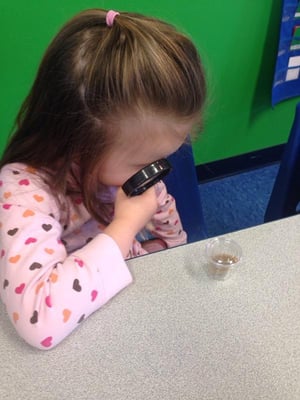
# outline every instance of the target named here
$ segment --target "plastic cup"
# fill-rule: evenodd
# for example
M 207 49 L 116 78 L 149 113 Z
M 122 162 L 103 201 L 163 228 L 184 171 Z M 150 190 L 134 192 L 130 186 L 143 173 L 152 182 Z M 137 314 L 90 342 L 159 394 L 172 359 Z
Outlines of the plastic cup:
M 205 254 L 207 262 L 207 271 L 209 276 L 214 279 L 219 280 L 225 280 L 232 276 L 233 273 L 239 265 L 241 261 L 242 257 L 242 250 L 238 243 L 231 239 L 223 237 L 218 237 L 210 240 L 206 245 L 205 250 Z

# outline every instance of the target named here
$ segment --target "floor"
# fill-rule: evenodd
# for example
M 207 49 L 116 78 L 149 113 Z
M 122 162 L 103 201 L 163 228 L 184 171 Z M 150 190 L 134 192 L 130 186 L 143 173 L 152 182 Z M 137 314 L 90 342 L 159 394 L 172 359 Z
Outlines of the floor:
M 278 169 L 278 163 L 270 166 L 265 167 L 219 179 L 199 185 L 200 194 L 202 199 L 204 216 L 206 223 L 208 236 L 211 237 L 261 224 L 264 222 L 264 215 Z

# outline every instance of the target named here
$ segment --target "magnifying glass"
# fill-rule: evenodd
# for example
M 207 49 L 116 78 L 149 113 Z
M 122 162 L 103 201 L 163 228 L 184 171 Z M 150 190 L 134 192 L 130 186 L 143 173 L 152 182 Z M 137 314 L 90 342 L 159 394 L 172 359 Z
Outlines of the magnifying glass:
M 164 177 L 171 171 L 172 167 L 167 159 L 160 159 L 148 165 L 140 170 L 126 181 L 123 185 L 122 188 L 126 195 L 130 197 L 139 195 L 154 185 Z

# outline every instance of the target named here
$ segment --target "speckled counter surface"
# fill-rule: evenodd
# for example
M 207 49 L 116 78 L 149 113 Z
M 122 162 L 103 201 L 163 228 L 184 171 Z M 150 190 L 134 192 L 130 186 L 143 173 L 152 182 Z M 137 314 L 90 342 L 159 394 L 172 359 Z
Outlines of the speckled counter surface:
M 18 338 L 8 320 L 2 304 L 0 308 L 0 400 L 102 400 L 165 400 L 254 400 L 300 400 L 300 216 L 229 234 L 243 247 L 244 261 L 240 269 L 231 280 L 223 282 L 214 281 L 208 278 L 203 267 L 204 261 L 203 257 L 204 241 L 132 260 L 128 263 L 134 276 L 134 283 L 88 319 L 70 336 L 56 348 L 45 352 L 33 349 Z

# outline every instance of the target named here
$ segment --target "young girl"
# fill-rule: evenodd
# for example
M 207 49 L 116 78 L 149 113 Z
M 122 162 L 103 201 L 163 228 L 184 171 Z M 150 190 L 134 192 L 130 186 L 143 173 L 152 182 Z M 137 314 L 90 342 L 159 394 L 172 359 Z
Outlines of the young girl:
M 30 344 L 41 349 L 49 349 L 56 345 L 68 335 L 86 318 L 131 282 L 132 278 L 124 259 L 144 254 L 149 250 L 156 250 L 185 243 L 186 235 L 182 228 L 173 197 L 167 194 L 165 185 L 160 182 L 139 196 L 128 198 L 120 188 L 126 180 L 144 166 L 158 159 L 166 157 L 177 150 L 200 119 L 205 96 L 205 84 L 203 71 L 196 49 L 189 39 L 164 22 L 137 14 L 98 10 L 83 11 L 65 25 L 51 43 L 42 61 L 34 84 L 18 115 L 16 130 L 5 151 L 1 162 L 0 187 L 0 235 L 0 293 L 10 318 L 20 336 Z M 156 240 L 139 243 L 135 238 L 146 225 Z

